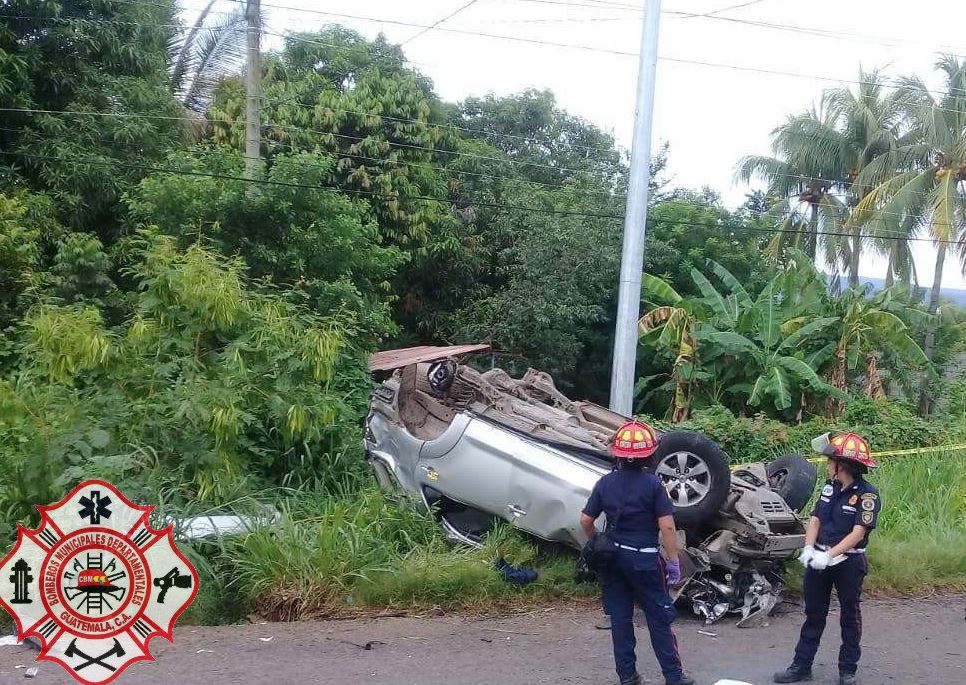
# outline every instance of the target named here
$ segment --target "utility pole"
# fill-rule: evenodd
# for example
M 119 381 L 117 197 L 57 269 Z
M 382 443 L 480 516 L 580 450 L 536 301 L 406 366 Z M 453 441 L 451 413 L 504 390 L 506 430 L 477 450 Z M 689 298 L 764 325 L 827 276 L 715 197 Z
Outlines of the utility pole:
M 246 99 L 246 142 L 245 149 L 247 177 L 253 179 L 257 177 L 260 164 L 260 115 L 261 91 L 260 18 L 260 0 L 247 0 L 245 13 L 247 28 Z
M 610 409 L 627 417 L 632 413 L 635 372 L 644 252 L 645 227 L 650 176 L 651 141 L 661 5 L 661 0 L 646 0 L 640 52 L 637 94 L 631 156 L 630 174 L 626 205 L 623 242 L 610 395 Z

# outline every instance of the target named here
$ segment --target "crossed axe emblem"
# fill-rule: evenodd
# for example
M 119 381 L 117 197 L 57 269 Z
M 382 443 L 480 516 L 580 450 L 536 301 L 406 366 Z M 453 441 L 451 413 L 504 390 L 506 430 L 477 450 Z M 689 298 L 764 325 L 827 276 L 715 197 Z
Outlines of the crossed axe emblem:
M 103 667 L 113 672 L 117 670 L 113 665 L 104 662 L 104 660 L 115 656 L 119 657 L 125 655 L 125 651 L 119 641 L 115 637 L 113 646 L 101 655 L 95 656 L 88 655 L 76 646 L 76 638 L 72 640 L 63 653 L 69 658 L 79 657 L 87 661 L 73 667 L 76 672 L 82 669 L 95 664 Z

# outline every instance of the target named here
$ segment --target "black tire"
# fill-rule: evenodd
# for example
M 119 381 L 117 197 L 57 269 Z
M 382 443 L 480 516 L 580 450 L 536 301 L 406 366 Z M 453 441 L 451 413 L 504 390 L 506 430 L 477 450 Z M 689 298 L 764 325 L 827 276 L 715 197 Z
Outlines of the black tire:
M 792 453 L 785 455 L 767 465 L 766 470 L 771 488 L 784 499 L 790 508 L 797 512 L 801 512 L 810 500 L 814 492 L 818 475 L 817 467 L 801 455 Z
M 689 431 L 671 431 L 661 436 L 658 448 L 653 457 L 653 470 L 664 482 L 675 508 L 675 522 L 681 526 L 699 525 L 717 514 L 730 491 L 731 477 L 727 456 L 719 446 L 705 435 Z

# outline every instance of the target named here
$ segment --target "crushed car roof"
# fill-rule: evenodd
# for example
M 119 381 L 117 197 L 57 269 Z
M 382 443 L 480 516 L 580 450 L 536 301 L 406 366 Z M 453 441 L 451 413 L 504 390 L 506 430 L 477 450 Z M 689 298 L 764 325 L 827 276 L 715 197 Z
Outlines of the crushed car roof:
M 376 352 L 369 356 L 369 372 L 382 371 L 390 371 L 417 363 L 425 362 L 478 352 L 490 349 L 490 344 L 469 344 L 465 345 L 441 346 L 421 346 Z

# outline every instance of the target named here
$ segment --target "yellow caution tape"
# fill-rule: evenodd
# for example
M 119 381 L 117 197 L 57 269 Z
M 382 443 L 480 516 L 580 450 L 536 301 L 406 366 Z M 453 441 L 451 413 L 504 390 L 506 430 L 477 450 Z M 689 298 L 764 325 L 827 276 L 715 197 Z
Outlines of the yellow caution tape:
M 916 454 L 926 452 L 955 451 L 966 450 L 966 443 L 961 444 L 947 445 L 928 447 L 924 447 L 884 452 L 872 453 L 872 457 L 887 457 Z
M 966 450 L 966 443 L 960 444 L 936 446 L 915 448 L 882 452 L 875 452 L 870 455 L 877 459 L 900 456 L 908 456 L 932 452 L 955 451 L 959 451 Z M 825 461 L 825 457 L 809 458 L 808 461 L 814 463 L 821 463 Z
M 872 453 L 872 457 L 878 459 L 890 457 L 912 455 L 933 452 L 940 452 L 961 451 L 966 450 L 966 443 L 958 444 L 924 447 L 890 451 L 884 452 L 876 452 Z M 826 457 L 817 457 L 807 458 L 807 461 L 818 464 L 826 461 Z M 735 470 L 739 465 L 732 465 L 731 469 Z

